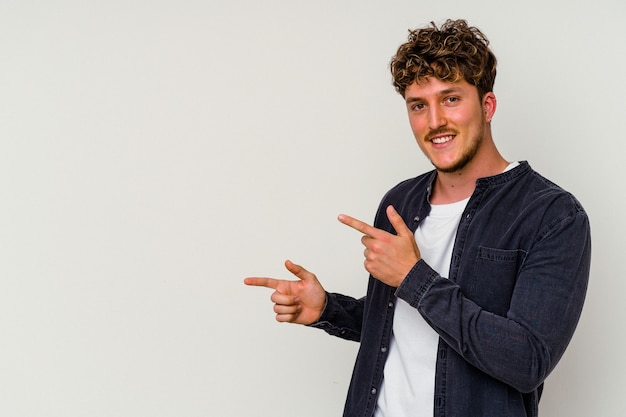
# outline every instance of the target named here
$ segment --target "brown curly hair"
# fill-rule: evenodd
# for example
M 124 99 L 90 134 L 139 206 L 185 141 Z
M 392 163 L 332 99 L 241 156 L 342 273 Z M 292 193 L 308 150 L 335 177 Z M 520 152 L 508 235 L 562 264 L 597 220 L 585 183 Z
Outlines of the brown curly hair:
M 390 65 L 394 86 L 397 92 L 404 96 L 406 89 L 414 82 L 420 82 L 429 77 L 435 77 L 443 81 L 456 82 L 463 79 L 477 87 L 480 99 L 488 92 L 492 92 L 496 74 L 496 57 L 488 46 L 489 42 L 485 35 L 476 27 L 470 27 L 465 20 L 452 20 L 448 19 L 439 29 L 433 21 L 429 27 L 409 31 L 408 41 L 400 46 Z

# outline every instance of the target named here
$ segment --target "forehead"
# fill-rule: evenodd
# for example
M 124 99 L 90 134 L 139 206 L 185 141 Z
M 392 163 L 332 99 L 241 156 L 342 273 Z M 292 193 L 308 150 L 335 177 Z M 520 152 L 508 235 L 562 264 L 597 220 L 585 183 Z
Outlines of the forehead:
M 458 94 L 468 94 L 477 92 L 477 88 L 469 83 L 464 79 L 455 82 L 445 81 L 435 77 L 426 77 L 418 82 L 414 82 L 407 87 L 405 91 L 405 100 L 420 98 L 421 99 L 425 99 L 432 96 L 439 96 L 453 93 Z

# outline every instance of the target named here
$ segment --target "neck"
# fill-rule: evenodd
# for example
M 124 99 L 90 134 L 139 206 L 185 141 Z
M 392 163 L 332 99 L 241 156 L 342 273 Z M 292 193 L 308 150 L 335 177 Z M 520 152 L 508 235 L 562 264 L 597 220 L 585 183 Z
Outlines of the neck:
M 486 153 L 479 152 L 468 164 L 458 171 L 452 172 L 437 172 L 437 178 L 435 182 L 433 192 L 430 199 L 432 204 L 448 204 L 463 200 L 471 196 L 475 188 L 477 179 L 500 174 L 505 170 L 509 163 L 500 154 L 494 146 Z

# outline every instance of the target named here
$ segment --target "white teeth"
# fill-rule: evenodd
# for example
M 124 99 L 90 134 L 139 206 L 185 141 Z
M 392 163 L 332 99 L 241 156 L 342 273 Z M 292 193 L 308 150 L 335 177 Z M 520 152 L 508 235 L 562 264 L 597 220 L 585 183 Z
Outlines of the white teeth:
M 453 138 L 452 134 L 451 136 L 440 137 L 434 138 L 433 137 L 432 142 L 436 144 L 440 144 L 445 143 L 453 139 Z

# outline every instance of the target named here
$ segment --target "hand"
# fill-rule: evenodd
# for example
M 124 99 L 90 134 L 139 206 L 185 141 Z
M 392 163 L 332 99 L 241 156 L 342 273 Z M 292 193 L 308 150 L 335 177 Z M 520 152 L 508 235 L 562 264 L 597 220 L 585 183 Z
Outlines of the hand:
M 364 265 L 366 270 L 374 277 L 392 287 L 398 287 L 416 263 L 422 258 L 415 240 L 414 235 L 391 204 L 386 211 L 388 217 L 397 234 L 397 236 L 369 225 L 361 221 L 346 215 L 339 215 L 338 220 L 344 224 L 364 234 L 361 240 L 365 248 L 364 254 L 365 258 Z
M 288 322 L 300 324 L 311 324 L 317 321 L 321 315 L 325 306 L 326 300 L 326 293 L 314 274 L 308 271 L 299 265 L 294 264 L 290 261 L 285 261 L 285 267 L 300 280 L 296 281 L 280 280 L 279 279 L 259 277 L 248 277 L 243 281 L 246 285 L 270 288 L 275 290 L 271 296 L 271 301 L 274 302 L 274 310 L 276 314 L 276 320 L 280 322 Z

